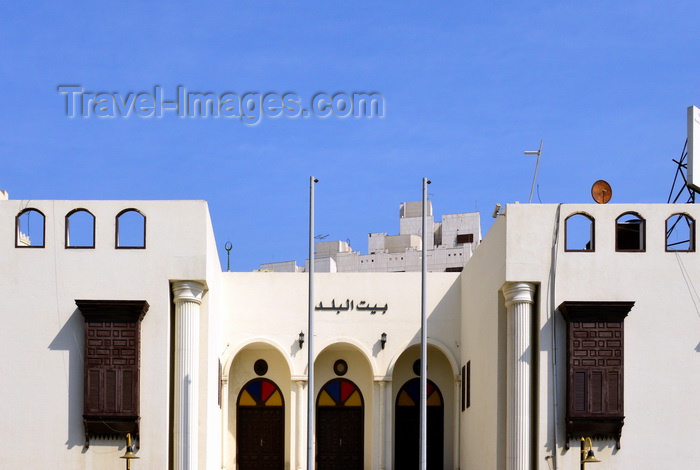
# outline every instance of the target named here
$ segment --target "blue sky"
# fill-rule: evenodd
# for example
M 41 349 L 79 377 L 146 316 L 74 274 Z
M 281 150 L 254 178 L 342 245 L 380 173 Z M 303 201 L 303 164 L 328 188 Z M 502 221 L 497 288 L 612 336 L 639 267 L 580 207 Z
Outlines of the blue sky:
M 221 254 L 226 240 L 233 242 L 232 269 L 247 271 L 266 261 L 302 260 L 306 257 L 308 177 L 313 174 L 321 180 L 316 189 L 316 233 L 350 242 L 365 253 L 367 232 L 398 232 L 398 203 L 420 199 L 422 176 L 433 180 L 430 191 L 436 214 L 481 210 L 485 233 L 495 204 L 528 200 L 535 159 L 521 154 L 545 141 L 538 181 L 541 202 L 589 202 L 592 182 L 604 178 L 613 186 L 613 202 L 665 202 L 685 138 L 687 106 L 700 104 L 700 4 L 692 1 L 362 2 L 220 2 L 203 4 L 108 1 L 80 5 L 51 2 L 4 3 L 0 8 L 0 83 L 2 87 L 0 146 L 0 185 L 14 199 L 207 199 Z M 318 92 L 379 92 L 385 99 L 384 118 L 264 118 L 256 127 L 225 118 L 181 118 L 169 113 L 160 118 L 67 118 L 64 95 L 58 94 L 58 85 L 81 85 L 86 91 L 120 93 L 149 92 L 158 84 L 171 99 L 181 84 L 191 91 L 222 93 L 296 93 L 307 102 Z

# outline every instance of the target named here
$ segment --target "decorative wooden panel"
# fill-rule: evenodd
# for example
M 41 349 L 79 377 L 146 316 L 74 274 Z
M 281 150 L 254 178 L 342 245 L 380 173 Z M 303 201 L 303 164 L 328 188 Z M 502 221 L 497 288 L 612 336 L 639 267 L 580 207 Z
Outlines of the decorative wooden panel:
M 471 363 L 469 360 L 466 365 L 466 406 L 468 409 L 471 405 Z
M 605 438 L 614 438 L 619 449 L 622 428 L 624 421 L 624 319 L 635 302 L 580 302 L 565 302 L 560 305 L 559 309 L 567 321 L 567 410 L 566 422 L 567 426 L 567 449 L 569 440 L 584 436 L 591 436 Z
M 466 407 L 466 365 L 461 367 L 461 411 L 465 411 Z
M 128 432 L 138 440 L 139 422 L 139 368 L 140 346 L 140 322 L 150 306 L 144 301 L 119 301 L 75 300 L 85 319 L 84 409 L 83 414 L 87 446 L 93 437 L 123 437 Z
M 361 391 L 352 381 L 342 378 L 337 378 L 331 380 L 324 385 L 317 397 L 316 404 L 316 438 L 317 442 L 316 463 L 316 470 L 362 470 L 364 457 L 364 402 Z
M 418 470 L 420 461 L 419 457 L 420 415 L 420 378 L 416 377 L 406 382 L 399 391 L 395 403 L 394 426 L 395 431 L 394 450 L 394 468 L 401 470 Z M 444 402 L 440 390 L 434 382 L 427 380 L 427 426 L 428 430 L 427 439 L 427 470 L 433 470 L 444 469 Z
M 236 429 L 237 455 L 237 470 L 284 470 L 285 417 L 284 400 L 281 390 L 275 383 L 265 378 L 259 378 L 248 382 L 240 392 L 237 403 L 237 425 Z

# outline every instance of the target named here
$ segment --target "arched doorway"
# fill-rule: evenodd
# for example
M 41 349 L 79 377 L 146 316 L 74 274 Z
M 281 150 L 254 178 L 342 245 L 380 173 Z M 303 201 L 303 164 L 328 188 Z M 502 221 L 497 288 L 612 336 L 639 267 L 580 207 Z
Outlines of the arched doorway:
M 352 381 L 342 378 L 337 378 L 326 383 L 321 390 L 317 398 L 316 431 L 317 450 L 316 455 L 316 470 L 363 470 L 364 442 L 364 401 L 360 390 Z
M 409 380 L 401 387 L 396 398 L 395 417 L 395 468 L 402 470 L 419 469 L 420 408 L 420 378 L 414 378 Z M 444 408 L 442 394 L 433 381 L 427 380 L 427 469 L 432 470 L 443 470 Z
M 280 389 L 275 383 L 268 379 L 258 378 L 250 381 L 242 388 L 237 401 L 237 470 L 283 470 L 285 461 L 285 437 L 284 433 L 285 425 L 284 399 Z

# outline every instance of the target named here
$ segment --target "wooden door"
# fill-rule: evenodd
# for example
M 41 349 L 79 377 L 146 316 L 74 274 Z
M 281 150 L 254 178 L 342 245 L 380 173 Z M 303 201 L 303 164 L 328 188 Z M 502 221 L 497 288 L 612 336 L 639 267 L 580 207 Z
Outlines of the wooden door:
M 364 406 L 361 392 L 354 383 L 346 379 L 333 379 L 322 388 L 317 401 L 316 428 L 316 470 L 363 470 L 364 450 Z
M 280 390 L 274 383 L 266 379 L 255 379 L 244 386 L 239 396 L 237 410 L 237 430 L 236 434 L 237 448 L 237 470 L 284 470 L 285 417 L 284 404 Z
M 419 405 L 420 395 L 420 379 L 416 378 L 408 381 L 399 391 L 395 409 L 395 468 L 402 470 L 411 470 L 419 468 L 420 409 Z M 427 469 L 432 470 L 443 470 L 444 431 L 444 409 L 442 397 L 438 388 L 432 381 L 428 381 L 427 394 Z

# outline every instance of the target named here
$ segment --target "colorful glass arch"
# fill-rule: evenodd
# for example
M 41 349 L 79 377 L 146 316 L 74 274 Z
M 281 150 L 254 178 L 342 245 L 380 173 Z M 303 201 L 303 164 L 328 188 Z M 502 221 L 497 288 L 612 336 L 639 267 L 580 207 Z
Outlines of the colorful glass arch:
M 396 397 L 394 423 L 395 438 L 394 443 L 394 468 L 405 470 L 419 470 L 419 465 L 420 405 L 420 377 L 409 379 L 400 389 Z M 442 394 L 434 382 L 427 380 L 427 426 L 430 431 L 427 436 L 427 470 L 444 469 L 444 404 Z
M 245 407 L 280 407 L 284 406 L 284 399 L 281 391 L 275 383 L 268 379 L 262 378 L 258 378 L 250 381 L 244 386 L 239 395 L 238 400 L 238 406 Z
M 318 395 L 317 406 L 322 407 L 362 407 L 364 403 L 361 392 L 357 386 L 350 380 L 342 378 L 338 378 L 329 381 L 323 387 Z
M 399 392 L 397 398 L 397 406 L 401 407 L 405 406 L 410 407 L 419 405 L 420 401 L 420 378 L 415 378 L 406 382 Z M 432 381 L 428 380 L 427 383 L 427 406 L 443 406 L 443 401 L 441 393 L 439 389 Z

